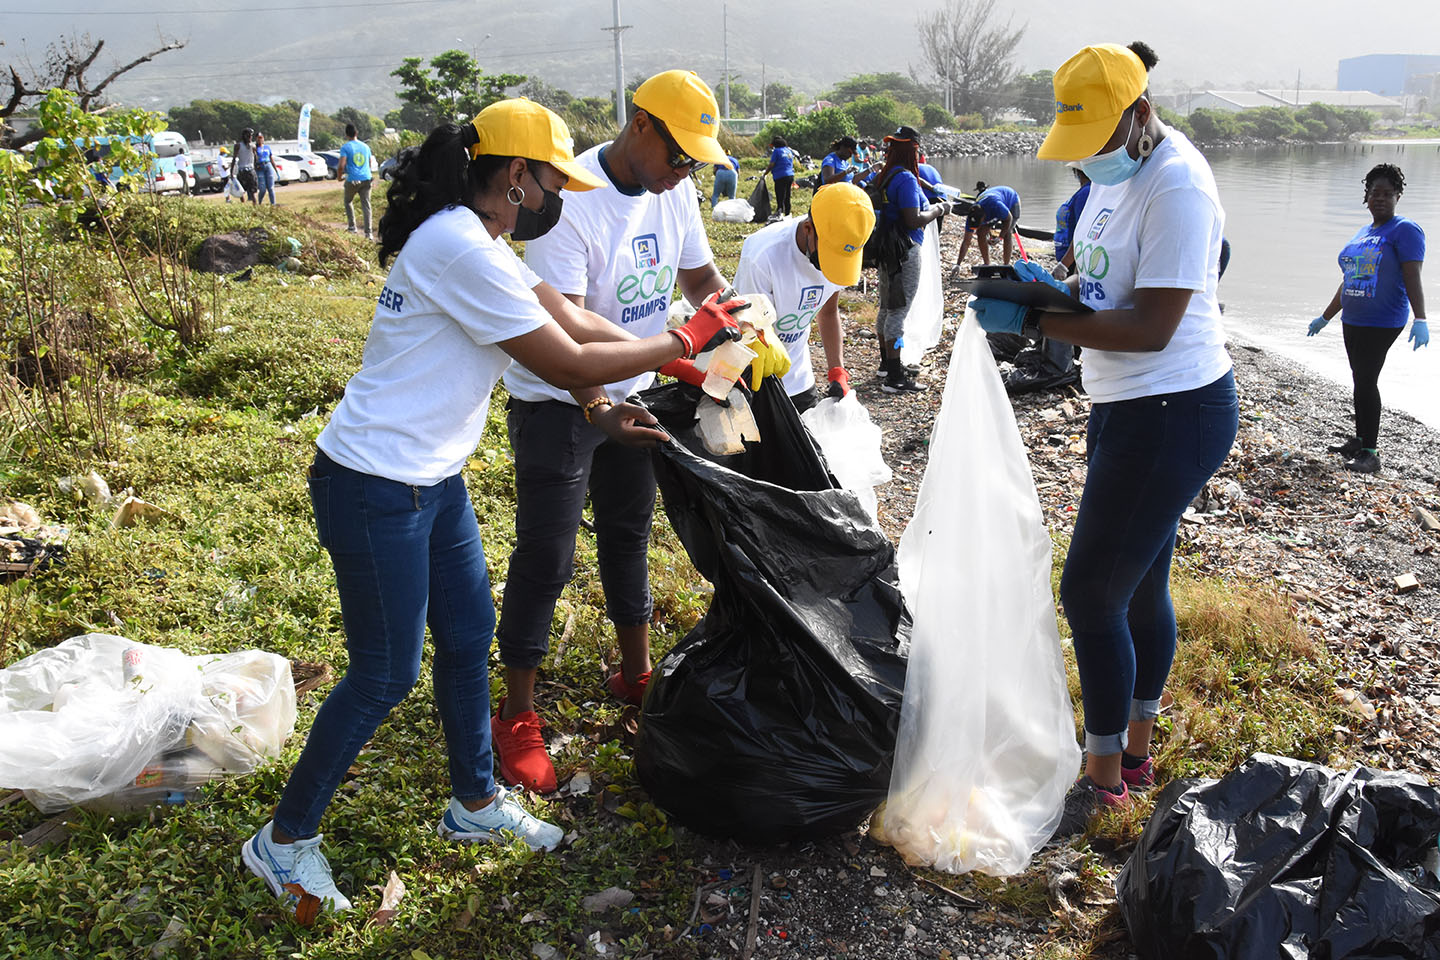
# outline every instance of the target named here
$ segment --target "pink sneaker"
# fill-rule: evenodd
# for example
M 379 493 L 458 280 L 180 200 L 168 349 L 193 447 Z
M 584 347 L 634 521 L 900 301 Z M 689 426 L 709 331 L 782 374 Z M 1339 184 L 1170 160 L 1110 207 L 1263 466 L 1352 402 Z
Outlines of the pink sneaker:
M 1141 766 L 1134 768 L 1122 768 L 1121 773 L 1122 779 L 1128 788 L 1138 790 L 1145 790 L 1154 786 L 1156 782 L 1154 766 L 1152 758 L 1147 757 Z

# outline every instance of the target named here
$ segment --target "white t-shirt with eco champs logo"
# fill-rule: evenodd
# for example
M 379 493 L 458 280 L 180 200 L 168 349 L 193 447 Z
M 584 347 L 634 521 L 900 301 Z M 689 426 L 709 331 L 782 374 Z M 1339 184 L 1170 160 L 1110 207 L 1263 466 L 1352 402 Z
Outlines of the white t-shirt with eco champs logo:
M 626 195 L 614 186 L 583 192 L 565 191 L 562 218 L 545 236 L 526 242 L 526 261 L 539 277 L 563 294 L 585 296 L 585 307 L 641 338 L 664 332 L 679 270 L 703 267 L 713 260 L 692 183 L 687 179 L 662 194 Z M 575 403 L 569 392 L 552 386 L 517 363 L 506 372 L 504 381 L 512 396 L 527 401 L 558 400 Z M 654 374 L 648 373 L 606 386 L 607 395 L 618 402 L 652 384 Z M 608 181 L 598 156 L 605 144 L 582 153 L 576 162 Z
M 343 397 L 316 442 L 320 449 L 337 463 L 357 471 L 407 484 L 429 486 L 458 473 L 481 439 L 493 388 L 512 359 L 496 344 L 531 332 L 552 320 L 532 290 L 540 281 L 502 240 L 492 238 L 472 210 L 458 206 L 432 215 L 409 236 L 387 275 L 366 340 L 361 368 L 347 383 Z
M 801 220 L 785 220 L 767 226 L 749 236 L 744 242 L 733 285 L 737 294 L 758 293 L 767 295 L 775 306 L 777 316 L 776 330 L 791 360 L 791 368 L 782 380 L 787 394 L 792 396 L 813 388 L 815 383 L 809 351 L 809 343 L 812 325 L 819 310 L 841 287 L 829 282 L 799 249 L 795 237 Z
M 1216 380 L 1231 368 L 1216 293 L 1220 250 L 1225 218 L 1212 173 L 1203 157 L 1184 135 L 1172 129 L 1131 179 L 1112 187 L 1094 183 L 1074 233 L 1073 246 L 1081 300 L 1096 310 L 1132 308 L 1137 288 L 1175 288 L 1193 291 L 1186 312 L 1165 349 L 1154 352 L 1122 352 L 1085 348 L 1082 381 L 1093 402 L 1112 402 L 1200 388 Z

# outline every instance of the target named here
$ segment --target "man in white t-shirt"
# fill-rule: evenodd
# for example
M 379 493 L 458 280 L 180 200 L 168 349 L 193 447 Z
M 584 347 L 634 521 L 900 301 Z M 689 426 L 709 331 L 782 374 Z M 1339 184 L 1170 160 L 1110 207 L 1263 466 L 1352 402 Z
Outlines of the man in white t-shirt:
M 609 619 L 615 624 L 622 657 L 621 671 L 609 678 L 609 688 L 619 698 L 638 704 L 649 676 L 649 625 L 652 611 L 646 558 L 656 490 L 649 451 L 621 446 L 588 424 L 573 397 L 516 364 L 503 377 L 511 396 L 508 425 L 516 466 L 516 546 L 510 558 L 497 634 L 508 689 L 491 724 L 502 776 L 540 793 L 555 789 L 556 781 L 532 701 L 536 670 L 548 647 L 555 602 L 572 575 L 574 546 L 587 491 L 592 504 L 600 572 Z M 694 304 L 728 286 L 714 263 L 689 175 L 699 164 L 728 162 L 717 139 L 719 110 L 710 88 L 694 73 L 673 69 L 650 78 L 635 91 L 633 117 L 616 139 L 583 153 L 576 161 L 613 188 L 576 194 L 565 191 L 562 218 L 548 234 L 527 244 L 526 261 L 536 274 L 572 301 L 642 338 L 665 330 L 675 285 Z M 617 403 L 654 382 L 651 374 L 605 386 Z
M 809 216 L 805 220 L 776 222 L 749 236 L 744 243 L 733 286 L 741 296 L 757 292 L 768 296 L 777 310 L 776 331 L 791 359 L 791 368 L 782 381 L 797 410 L 803 412 L 818 401 L 809 350 L 811 324 L 819 328 L 828 374 L 829 396 L 842 397 L 849 391 L 849 376 L 844 366 L 843 338 L 838 307 L 838 292 L 859 280 L 864 245 L 875 225 L 873 205 L 864 190 L 840 181 L 822 187 L 814 196 Z

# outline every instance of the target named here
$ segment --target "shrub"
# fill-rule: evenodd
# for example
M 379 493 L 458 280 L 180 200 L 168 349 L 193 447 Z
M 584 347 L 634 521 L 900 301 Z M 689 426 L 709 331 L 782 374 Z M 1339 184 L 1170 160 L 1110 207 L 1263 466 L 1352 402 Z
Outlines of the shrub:
M 923 116 L 920 109 L 911 104 L 898 102 L 888 95 L 861 96 L 842 108 L 852 118 L 859 133 L 863 137 L 877 139 L 894 132 L 897 127 L 904 125 L 919 127 L 923 122 Z
M 1244 132 L 1235 115 L 1226 111 L 1208 108 L 1199 108 L 1189 114 L 1188 120 L 1196 138 L 1205 141 L 1232 139 L 1239 136 Z
M 763 153 L 768 152 L 771 139 L 777 134 L 785 138 L 788 144 L 800 153 L 815 156 L 823 156 L 835 140 L 843 136 L 858 136 L 859 132 L 854 119 L 844 108 L 833 107 L 820 109 L 796 118 L 778 121 L 768 124 L 752 141 L 757 149 Z
M 931 103 L 924 107 L 922 113 L 922 121 L 925 128 L 930 129 L 941 127 L 952 128 L 955 124 L 955 117 L 939 105 Z

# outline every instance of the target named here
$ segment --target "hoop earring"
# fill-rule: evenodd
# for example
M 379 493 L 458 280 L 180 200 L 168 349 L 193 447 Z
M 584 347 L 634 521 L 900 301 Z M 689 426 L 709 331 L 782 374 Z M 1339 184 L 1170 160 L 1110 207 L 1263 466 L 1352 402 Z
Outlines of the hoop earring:
M 1153 152 L 1155 145 L 1154 139 L 1148 132 L 1142 134 L 1137 143 L 1137 149 L 1141 158 L 1146 158 Z
M 517 185 L 512 185 L 507 191 L 506 198 L 509 203 L 514 206 L 519 206 L 524 200 L 526 195 L 523 189 Z

